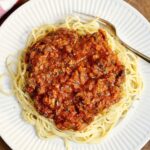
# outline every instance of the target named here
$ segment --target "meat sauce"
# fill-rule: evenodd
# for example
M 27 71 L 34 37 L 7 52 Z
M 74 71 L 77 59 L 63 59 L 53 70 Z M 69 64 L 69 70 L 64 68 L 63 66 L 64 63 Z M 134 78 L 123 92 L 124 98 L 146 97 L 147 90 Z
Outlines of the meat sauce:
M 95 116 L 102 112 L 105 108 L 109 108 L 113 104 L 119 101 L 122 97 L 122 84 L 125 80 L 125 67 L 122 65 L 117 56 L 110 48 L 106 39 L 106 35 L 104 31 L 100 30 L 97 32 L 92 34 L 80 35 L 75 31 L 67 29 L 61 28 L 55 31 L 48 34 L 43 38 L 31 46 L 25 56 L 25 61 L 27 64 L 27 76 L 26 81 L 25 90 L 31 97 L 34 101 L 35 108 L 39 113 L 47 118 L 52 119 L 58 128 L 62 130 L 81 130 L 83 129 L 92 122 Z

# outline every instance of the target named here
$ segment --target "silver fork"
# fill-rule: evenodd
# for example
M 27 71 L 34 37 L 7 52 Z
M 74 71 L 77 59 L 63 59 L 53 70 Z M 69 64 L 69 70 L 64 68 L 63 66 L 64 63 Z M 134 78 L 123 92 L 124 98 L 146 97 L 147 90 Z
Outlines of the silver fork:
M 119 41 L 121 44 L 129 50 L 136 54 L 136 55 L 140 57 L 146 61 L 150 63 L 150 57 L 147 56 L 138 51 L 127 44 L 121 40 L 121 38 L 117 35 L 117 31 L 115 26 L 111 23 L 110 22 L 99 17 L 84 13 L 75 11 L 72 11 L 76 14 L 77 14 L 92 18 L 95 18 L 93 19 L 97 18 L 98 19 L 101 24 L 102 22 L 102 25 L 109 29 L 112 33 Z

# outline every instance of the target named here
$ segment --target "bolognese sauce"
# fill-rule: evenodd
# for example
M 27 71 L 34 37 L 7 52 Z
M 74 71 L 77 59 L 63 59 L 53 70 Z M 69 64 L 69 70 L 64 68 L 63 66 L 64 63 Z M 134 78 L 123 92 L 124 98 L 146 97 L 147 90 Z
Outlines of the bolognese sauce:
M 31 97 L 34 101 L 34 105 L 36 109 L 39 113 L 47 118 L 52 119 L 58 128 L 62 130 L 81 130 L 91 123 L 96 115 L 102 112 L 105 108 L 109 108 L 113 104 L 119 101 L 122 97 L 122 84 L 125 80 L 125 67 L 120 61 L 115 53 L 111 49 L 108 44 L 105 32 L 101 29 L 97 32 L 92 34 L 80 35 L 75 31 L 63 28 L 61 28 L 49 33 L 44 37 L 31 46 L 26 54 L 25 59 L 27 66 L 27 76 L 26 81 L 25 90 Z

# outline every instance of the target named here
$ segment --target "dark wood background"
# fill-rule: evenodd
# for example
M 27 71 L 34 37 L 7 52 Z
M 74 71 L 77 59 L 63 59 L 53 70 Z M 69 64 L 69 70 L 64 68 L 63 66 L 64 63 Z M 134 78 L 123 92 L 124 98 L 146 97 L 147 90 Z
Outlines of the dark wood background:
M 150 0 L 124 0 L 127 2 L 137 9 L 138 10 L 146 17 L 149 22 L 150 20 Z M 3 21 L 16 9 L 24 3 L 28 1 L 29 0 L 20 0 L 7 14 L 0 19 L 0 23 L 1 25 Z M 7 144 L 1 139 L 3 138 L 0 138 L 0 150 L 11 150 Z M 150 141 L 141 149 L 144 150 L 150 150 Z

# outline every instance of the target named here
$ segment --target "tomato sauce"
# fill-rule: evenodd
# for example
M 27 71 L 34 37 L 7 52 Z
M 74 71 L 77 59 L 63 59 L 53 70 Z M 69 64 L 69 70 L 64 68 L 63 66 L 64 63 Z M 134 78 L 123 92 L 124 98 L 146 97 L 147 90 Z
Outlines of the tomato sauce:
M 34 101 L 35 108 L 39 113 L 47 118 L 52 119 L 58 128 L 62 130 L 81 130 L 91 123 L 96 115 L 102 112 L 105 108 L 109 108 L 113 104 L 119 101 L 122 97 L 122 84 L 125 80 L 125 67 L 122 65 L 117 56 L 110 48 L 107 41 L 105 32 L 101 29 L 97 32 L 92 34 L 80 35 L 75 31 L 67 29 L 61 28 L 55 31 L 48 34 L 40 40 L 31 46 L 26 54 L 25 59 L 26 64 L 27 62 L 27 76 L 26 81 L 25 90 L 31 97 Z

